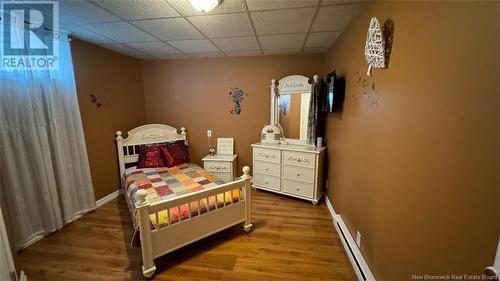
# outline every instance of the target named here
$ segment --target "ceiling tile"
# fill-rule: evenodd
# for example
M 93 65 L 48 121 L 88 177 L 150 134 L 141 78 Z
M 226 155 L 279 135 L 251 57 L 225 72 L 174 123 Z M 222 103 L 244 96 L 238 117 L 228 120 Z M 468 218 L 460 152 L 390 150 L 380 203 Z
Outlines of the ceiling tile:
M 341 33 L 340 31 L 335 31 L 337 32 L 328 32 L 310 33 L 307 40 L 305 47 L 312 48 L 321 48 L 325 47 L 329 48 L 338 37 Z
M 259 50 L 255 51 L 230 51 L 225 53 L 229 56 L 255 56 L 262 55 L 262 52 Z
M 299 34 L 294 34 L 274 35 L 270 35 L 258 36 L 263 50 L 278 49 L 289 49 L 302 48 L 306 35 L 306 33 Z
M 154 41 L 158 41 L 157 39 L 127 22 L 114 22 L 110 23 L 101 23 L 84 26 L 102 35 L 112 39 L 118 42 L 124 43 L 131 42 Z
M 138 58 L 148 59 L 155 58 L 147 54 L 145 54 L 139 51 L 124 44 L 105 44 L 100 46 L 110 49 L 117 52 Z
M 344 29 L 354 16 L 356 16 L 363 4 L 355 4 L 351 5 L 329 6 L 324 6 L 320 8 L 317 14 L 312 27 L 310 31 L 339 31 Z
M 225 51 L 241 51 L 256 50 L 260 50 L 256 37 L 234 37 L 230 38 L 220 38 L 212 39 L 213 43 L 222 50 Z
M 77 38 L 85 41 L 97 44 L 108 44 L 117 43 L 117 42 L 94 32 L 90 30 L 83 28 L 75 24 L 70 23 L 59 19 L 59 30 L 67 34 L 71 37 Z
M 175 40 L 198 39 L 205 37 L 193 27 L 186 19 L 182 18 L 170 18 L 168 19 L 158 19 L 138 21 L 133 21 L 132 24 L 136 25 L 141 28 L 147 31 L 161 39 L 166 41 L 171 40 Z
M 257 34 L 257 35 L 270 34 L 290 33 L 307 32 L 312 20 L 316 8 L 310 7 L 311 8 L 266 11 L 252 12 L 251 15 Z
M 142 52 L 155 56 L 160 56 L 172 54 L 177 54 L 181 53 L 179 51 L 163 42 L 138 42 L 134 43 L 128 43 L 127 45 L 136 49 Z
M 114 15 L 110 13 L 88 1 L 75 1 L 65 0 L 59 2 L 60 16 L 61 18 L 73 23 L 82 24 L 95 23 L 100 22 L 119 21 L 120 19 Z
M 106 37 L 100 35 L 94 32 L 80 28 L 78 29 L 74 29 L 72 30 L 68 33 L 70 37 L 74 37 L 85 41 L 97 44 L 108 44 L 117 43 L 117 42 Z
M 246 11 L 245 7 L 244 0 L 226 0 L 221 2 L 215 9 L 208 13 L 203 13 L 198 11 L 192 7 L 188 0 L 168 0 L 168 2 L 180 12 L 184 16 L 213 14 L 228 13 L 241 12 Z
M 316 6 L 319 0 L 300 0 L 286 1 L 280 0 L 282 1 L 256 0 L 246 0 L 248 7 L 250 11 L 260 10 L 277 9 L 281 9 L 294 8 L 301 7 Z
M 295 48 L 293 49 L 286 49 L 268 50 L 264 50 L 264 55 L 268 55 L 283 54 L 297 54 L 301 53 L 301 49 L 299 48 Z
M 212 15 L 189 17 L 188 20 L 192 22 L 195 26 L 209 38 L 218 37 L 243 36 L 254 35 L 252 27 L 249 19 L 247 13 L 238 13 L 236 14 Z
M 348 4 L 359 3 L 363 3 L 367 1 L 365 0 L 321 0 L 321 5 L 337 5 Z
M 147 19 L 169 17 L 175 17 L 180 15 L 164 0 L 150 0 L 146 1 L 122 0 L 94 0 L 93 2 L 100 6 L 117 15 L 123 19 L 128 20 Z
M 209 53 L 218 52 L 218 50 L 209 40 L 205 39 L 202 39 L 198 40 L 188 40 L 172 41 L 166 42 L 173 46 L 185 53 Z

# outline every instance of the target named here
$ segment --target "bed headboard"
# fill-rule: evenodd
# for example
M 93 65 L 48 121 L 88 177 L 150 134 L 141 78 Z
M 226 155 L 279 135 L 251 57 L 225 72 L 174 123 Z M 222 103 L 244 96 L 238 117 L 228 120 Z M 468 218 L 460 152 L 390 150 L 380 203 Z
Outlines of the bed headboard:
M 118 158 L 119 162 L 120 176 L 122 180 L 125 172 L 125 165 L 128 163 L 135 163 L 138 159 L 139 147 L 142 145 L 163 143 L 180 140 L 187 140 L 185 128 L 181 126 L 181 133 L 177 134 L 177 129 L 171 126 L 162 124 L 148 124 L 129 130 L 127 138 L 123 138 L 121 130 L 116 132 L 116 138 Z

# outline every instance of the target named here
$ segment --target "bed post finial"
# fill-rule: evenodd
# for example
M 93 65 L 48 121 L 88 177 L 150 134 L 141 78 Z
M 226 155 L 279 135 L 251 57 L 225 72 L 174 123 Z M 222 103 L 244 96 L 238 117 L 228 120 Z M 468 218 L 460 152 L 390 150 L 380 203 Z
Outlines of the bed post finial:
M 120 131 L 116 131 L 116 140 L 123 140 L 122 136 L 122 132 Z
M 251 177 L 250 174 L 250 167 L 248 166 L 244 166 L 242 170 L 244 174 L 243 174 L 242 178 L 246 179 L 250 177 Z
M 314 75 L 313 78 L 314 82 L 317 83 L 319 79 L 319 76 L 318 75 Z
M 185 127 L 181 127 L 181 136 L 182 136 L 184 140 L 186 145 L 188 145 L 187 135 Z
M 147 191 L 143 189 L 139 189 L 135 194 L 136 204 L 137 206 L 135 207 L 139 207 L 148 204 L 146 197 L 148 193 Z

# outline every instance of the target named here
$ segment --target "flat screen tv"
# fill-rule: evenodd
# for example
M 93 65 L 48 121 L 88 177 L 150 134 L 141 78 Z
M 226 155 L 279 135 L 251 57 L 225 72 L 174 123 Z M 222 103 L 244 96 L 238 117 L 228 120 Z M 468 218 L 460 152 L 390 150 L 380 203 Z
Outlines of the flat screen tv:
M 345 97 L 345 89 L 346 81 L 344 77 L 338 77 L 334 71 L 327 75 L 327 88 L 328 108 L 328 112 L 341 112 L 342 108 Z

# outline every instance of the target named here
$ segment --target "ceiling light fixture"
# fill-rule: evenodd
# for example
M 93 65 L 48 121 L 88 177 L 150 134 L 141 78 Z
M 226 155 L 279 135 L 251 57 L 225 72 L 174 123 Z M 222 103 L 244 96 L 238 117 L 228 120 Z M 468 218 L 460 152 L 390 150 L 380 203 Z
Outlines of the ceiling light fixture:
M 198 11 L 201 12 L 209 12 L 215 8 L 219 3 L 221 1 L 217 0 L 189 0 L 190 4 Z

